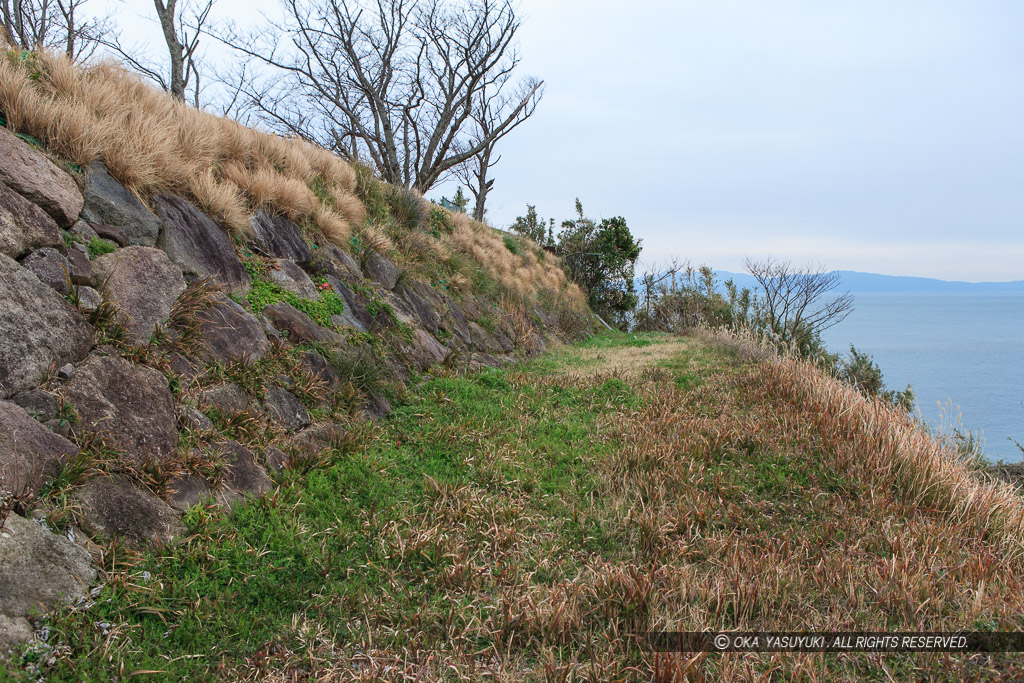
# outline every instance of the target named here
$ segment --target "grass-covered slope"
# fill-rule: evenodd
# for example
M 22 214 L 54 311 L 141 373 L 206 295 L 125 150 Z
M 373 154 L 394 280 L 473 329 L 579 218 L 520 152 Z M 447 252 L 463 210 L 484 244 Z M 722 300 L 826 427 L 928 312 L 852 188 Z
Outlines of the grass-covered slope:
M 104 62 L 85 67 L 73 64 L 61 55 L 0 50 L 0 118 L 5 126 L 45 149 L 80 179 L 91 163 L 102 162 L 114 178 L 146 202 L 159 193 L 180 194 L 193 202 L 241 242 L 251 236 L 250 218 L 259 208 L 282 215 L 300 225 L 309 241 L 332 243 L 363 259 L 374 251 L 390 257 L 408 276 L 459 294 L 485 294 L 510 305 L 539 299 L 550 309 L 580 310 L 586 305 L 578 288 L 568 282 L 556 259 L 529 242 L 506 236 L 461 214 L 453 214 L 429 203 L 413 191 L 380 183 L 366 167 L 349 164 L 330 152 L 297 139 L 265 133 L 177 102 L 114 63 Z
M 313 468 L 286 472 L 276 493 L 228 510 L 198 506 L 185 517 L 191 536 L 179 546 L 142 555 L 112 555 L 108 583 L 91 603 L 52 616 L 49 641 L 7 665 L 7 676 L 59 680 L 145 679 L 404 680 L 988 680 L 1022 676 L 1018 655 L 870 654 L 653 654 L 630 635 L 650 630 L 1024 630 L 1024 567 L 1021 501 L 999 486 L 982 483 L 937 452 L 939 447 L 894 414 L 797 362 L 751 355 L 748 348 L 709 337 L 605 335 L 511 368 L 464 375 L 436 374 L 413 385 L 389 422 L 367 425 Z

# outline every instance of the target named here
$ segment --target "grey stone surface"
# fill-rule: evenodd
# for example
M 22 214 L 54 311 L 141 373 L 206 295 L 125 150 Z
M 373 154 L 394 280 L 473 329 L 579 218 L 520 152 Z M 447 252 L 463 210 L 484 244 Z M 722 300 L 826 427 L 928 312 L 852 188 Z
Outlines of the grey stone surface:
M 263 308 L 263 316 L 274 328 L 283 333 L 287 331 L 287 339 L 294 343 L 320 342 L 325 343 L 340 343 L 344 341 L 342 337 L 331 330 L 321 327 L 307 315 L 285 302 L 279 302 Z
M 177 410 L 178 421 L 183 427 L 197 431 L 207 431 L 213 429 L 214 426 L 211 420 L 196 407 L 188 405 L 180 405 Z
M 285 447 L 301 456 L 307 457 L 312 456 L 325 449 L 340 445 L 347 431 L 342 425 L 334 423 L 326 423 L 310 427 L 289 437 L 285 443 Z
M 321 248 L 314 266 L 326 274 L 330 274 L 349 285 L 363 281 L 363 273 L 359 265 L 351 255 L 337 247 L 332 245 L 326 245 Z
M 128 190 L 110 176 L 105 166 L 100 163 L 93 163 L 88 169 L 85 193 L 85 200 L 82 216 L 86 221 L 95 225 L 108 225 L 120 229 L 126 235 L 126 243 L 144 246 L 155 246 L 161 229 L 161 221 Z
M 289 464 L 290 457 L 280 449 L 275 447 L 268 447 L 264 452 L 263 460 L 269 470 L 275 472 L 280 472 Z
M 442 311 L 442 318 L 439 324 L 439 328 L 444 330 L 461 343 L 468 346 L 473 342 L 472 336 L 468 325 L 468 321 L 465 315 L 457 303 L 449 296 L 443 293 L 438 293 L 445 305 Z
M 449 350 L 426 331 L 420 328 L 414 328 L 412 340 L 408 342 L 403 340 L 399 342 L 401 353 L 407 364 L 421 371 L 425 371 L 433 365 L 443 362 L 448 354 Z
M 409 286 L 401 285 L 394 291 L 416 318 L 417 323 L 433 335 L 437 334 L 440 322 L 440 318 L 434 307 L 415 290 Z
M 344 268 L 355 277 L 362 279 L 363 275 L 362 271 L 357 261 L 347 252 L 335 246 L 331 246 L 327 248 L 327 254 L 338 264 Z
M 186 274 L 200 278 L 214 277 L 230 291 L 239 294 L 245 294 L 251 286 L 250 278 L 238 257 L 231 239 L 225 230 L 185 199 L 170 195 L 158 195 L 155 200 L 155 210 L 164 223 L 158 246 L 167 252 L 169 258 L 182 268 Z
M 313 257 L 311 250 L 303 237 L 301 229 L 292 221 L 282 216 L 268 213 L 261 208 L 249 221 L 255 243 L 259 250 L 268 256 L 287 259 L 302 265 L 309 263 Z
M 226 296 L 218 295 L 215 299 L 211 308 L 202 314 L 201 319 L 202 341 L 209 356 L 223 363 L 243 356 L 255 360 L 263 356 L 269 347 L 269 343 L 261 323 L 257 318 Z
M 135 487 L 128 479 L 120 475 L 93 477 L 72 494 L 73 502 L 80 506 L 84 530 L 94 536 L 109 539 L 118 538 L 129 548 L 141 548 L 150 543 L 166 545 L 182 534 L 185 530 L 176 513 L 165 503 L 148 492 Z
M 398 268 L 387 258 L 373 252 L 366 261 L 366 272 L 367 276 L 388 290 L 393 289 L 397 282 L 399 274 Z
M 332 320 L 332 324 L 346 325 L 352 327 L 360 332 L 366 331 L 368 327 L 373 321 L 373 317 L 367 310 L 365 300 L 335 276 L 328 275 L 326 279 L 336 293 L 344 299 L 345 309 L 337 321 Z
M 382 294 L 382 300 L 390 306 L 393 315 L 397 322 L 403 323 L 410 326 L 419 325 L 419 322 L 414 312 L 405 301 L 392 291 L 384 291 Z M 388 317 L 386 314 L 378 317 L 382 323 L 389 324 Z
M 287 291 L 291 292 L 302 298 L 315 300 L 319 298 L 319 293 L 311 279 L 297 264 L 285 259 L 276 259 L 268 270 L 269 279 Z
M 184 512 L 187 508 L 201 503 L 205 500 L 215 498 L 214 491 L 202 477 L 196 474 L 187 472 L 176 475 L 168 485 L 168 505 L 179 512 Z
M 34 638 L 34 629 L 26 617 L 9 617 L 0 613 L 0 654 L 15 650 L 20 646 Z
M 102 295 L 97 291 L 91 287 L 86 286 L 78 287 L 78 293 L 79 307 L 82 312 L 87 314 L 92 313 L 95 309 L 99 307 L 102 302 Z
M 49 429 L 32 417 L 26 410 L 12 402 L 0 401 L 0 488 L 17 493 L 36 493 L 46 481 L 56 475 L 62 466 L 79 452 L 78 447 Z
M 77 185 L 70 175 L 56 166 L 45 154 L 35 149 L 4 128 L 0 128 L 0 181 L 39 206 L 63 227 L 71 226 L 78 218 L 83 205 L 83 197 Z
M 269 491 L 273 488 L 273 482 L 266 473 L 256 462 L 254 457 L 250 451 L 236 442 L 230 441 L 221 446 L 220 454 L 225 464 L 221 486 L 217 492 L 217 500 L 223 504 L 229 505 L 242 497 L 252 495 L 260 495 Z
M 374 420 L 378 420 L 382 419 L 392 412 L 393 408 L 390 402 L 382 395 L 378 392 L 371 392 L 366 403 L 363 407 L 363 413 L 368 417 Z
M 66 300 L 31 273 L 6 256 L 0 255 L 0 331 L 0 397 L 37 386 L 44 378 L 51 367 L 80 360 L 87 354 L 94 341 L 94 330 Z
M 67 251 L 67 259 L 69 267 L 69 273 L 73 284 L 80 286 L 91 286 L 92 282 L 91 263 L 88 256 L 83 252 L 76 248 L 72 248 Z
M 200 404 L 207 410 L 214 408 L 224 414 L 238 413 L 247 410 L 251 403 L 249 396 L 236 384 L 223 384 L 205 389 L 200 396 Z
M 60 407 L 60 403 L 55 395 L 50 392 L 36 389 L 19 393 L 12 397 L 11 401 L 23 409 L 36 420 L 43 422 L 57 418 Z
M 328 362 L 321 354 L 315 351 L 309 351 L 304 353 L 300 359 L 303 365 L 313 374 L 324 381 L 330 390 L 334 390 L 338 385 L 340 377 L 335 367 Z
M 174 456 L 177 443 L 176 417 L 173 398 L 166 378 L 154 369 L 132 363 L 119 357 L 94 355 L 77 367 L 71 379 L 64 384 L 65 395 L 78 413 L 83 427 L 108 433 L 114 443 L 133 461 L 142 462 L 149 458 L 162 459 Z
M 488 353 L 500 353 L 503 349 L 496 339 L 490 333 L 475 322 L 469 322 L 468 325 L 474 347 L 478 350 Z
M 85 220 L 78 220 L 69 230 L 70 234 L 80 242 L 83 248 L 94 238 L 99 238 L 98 234 Z
M 51 532 L 35 521 L 11 514 L 0 529 L 0 614 L 8 618 L 0 621 L 0 651 L 15 645 L 32 634 L 25 632 L 23 618 L 37 611 L 54 609 L 63 602 L 71 602 L 85 595 L 91 583 L 96 580 L 97 575 L 88 552 L 63 536 Z
M 272 420 L 289 431 L 296 431 L 310 425 L 310 419 L 307 411 L 298 398 L 284 388 L 273 386 L 267 390 L 263 405 L 265 410 Z
M 45 247 L 32 252 L 21 261 L 22 267 L 26 268 L 35 274 L 40 281 L 46 284 L 62 295 L 66 294 L 70 291 L 68 283 L 71 268 L 69 262 L 57 249 L 50 247 Z
M 92 226 L 99 238 L 112 242 L 120 248 L 129 246 L 130 242 L 127 234 L 119 227 L 103 223 L 99 223 Z M 146 244 L 136 246 L 152 246 Z
M 63 239 L 60 230 L 54 220 L 38 207 L 5 185 L 0 184 L 0 253 L 15 259 L 23 257 L 35 249 L 63 246 Z
M 505 331 L 500 324 L 495 329 L 491 335 L 501 348 L 502 352 L 508 353 L 513 351 L 515 348 L 515 344 Z
M 159 249 L 140 246 L 131 246 L 99 257 L 92 262 L 96 279 L 109 300 L 119 308 L 128 338 L 137 343 L 144 343 L 149 340 L 157 323 L 166 320 L 175 301 L 187 288 L 180 269 Z

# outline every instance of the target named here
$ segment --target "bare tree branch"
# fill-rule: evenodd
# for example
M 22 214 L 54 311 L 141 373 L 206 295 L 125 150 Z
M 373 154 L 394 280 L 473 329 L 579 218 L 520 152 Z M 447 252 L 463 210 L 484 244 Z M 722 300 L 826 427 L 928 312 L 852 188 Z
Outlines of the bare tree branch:
M 768 258 L 760 262 L 747 258 L 744 263 L 745 268 L 757 281 L 764 293 L 765 322 L 773 333 L 785 342 L 793 342 L 802 347 L 823 331 L 843 321 L 853 309 L 853 297 L 847 292 L 826 301 L 821 299 L 840 286 L 840 276 L 834 272 L 826 272 L 821 265 L 809 265 L 798 268 L 788 262 Z
M 508 82 L 519 61 L 515 38 L 520 24 L 509 0 L 466 0 L 457 4 L 440 0 L 282 0 L 288 18 L 268 30 L 244 36 L 232 31 L 219 39 L 273 70 L 271 77 L 249 80 L 242 89 L 249 107 L 274 129 L 321 144 L 350 159 L 370 163 L 385 181 L 426 191 L 489 148 L 532 115 L 542 95 L 543 83 L 527 77 L 514 92 Z M 479 127 L 480 107 L 491 106 L 487 132 Z
M 119 34 L 111 34 L 99 42 L 118 55 L 131 69 L 152 80 L 178 100 L 185 100 L 187 91 L 191 85 L 193 103 L 198 107 L 201 99 L 200 74 L 202 70 L 198 51 L 201 36 L 207 35 L 207 24 L 215 0 L 153 0 L 167 51 L 168 63 L 154 63 L 146 57 L 144 48 L 139 45 L 127 45 L 123 43 Z
M 0 0 L 0 20 L 2 24 L 2 39 L 12 46 L 26 50 L 50 49 L 62 52 L 75 61 L 85 61 L 93 55 L 98 46 L 113 30 L 111 14 L 99 15 L 86 14 L 85 6 L 93 0 Z

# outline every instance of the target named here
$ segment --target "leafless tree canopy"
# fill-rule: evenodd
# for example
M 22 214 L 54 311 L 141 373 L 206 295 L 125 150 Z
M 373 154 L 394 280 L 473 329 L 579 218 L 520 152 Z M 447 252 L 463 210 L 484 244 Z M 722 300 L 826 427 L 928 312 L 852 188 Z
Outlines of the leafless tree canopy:
M 825 271 L 821 266 L 812 265 L 797 267 L 786 261 L 780 261 L 769 258 L 762 261 L 754 261 L 748 258 L 744 263 L 746 269 L 757 280 L 764 292 L 763 309 L 771 330 L 784 341 L 791 341 L 801 345 L 807 342 L 811 335 L 821 332 L 843 321 L 852 310 L 853 298 L 848 292 L 829 299 L 824 298 L 840 285 L 839 274 Z
M 178 100 L 184 100 L 190 88 L 192 103 L 199 108 L 201 90 L 198 51 L 201 37 L 205 35 L 207 22 L 215 0 L 153 0 L 162 35 L 167 48 L 168 62 L 166 66 L 149 61 L 140 47 L 126 45 L 117 34 L 102 43 L 119 55 L 131 68 L 152 80 Z
M 542 94 L 543 83 L 530 77 L 513 84 L 511 75 L 519 62 L 515 39 L 520 23 L 508 0 L 464 0 L 458 3 L 441 0 L 283 0 L 287 20 L 272 31 L 243 40 L 231 35 L 226 42 L 275 69 L 272 78 L 248 81 L 245 92 L 258 116 L 281 132 L 294 134 L 332 149 L 347 158 L 369 162 L 385 181 L 424 192 L 488 149 L 532 115 Z
M 96 5 L 90 0 L 0 0 L 0 10 L 2 22 L 3 38 L 8 44 L 26 50 L 48 49 L 62 52 L 74 61 L 83 61 L 92 56 L 99 44 L 113 29 L 109 15 L 92 15 L 87 12 Z

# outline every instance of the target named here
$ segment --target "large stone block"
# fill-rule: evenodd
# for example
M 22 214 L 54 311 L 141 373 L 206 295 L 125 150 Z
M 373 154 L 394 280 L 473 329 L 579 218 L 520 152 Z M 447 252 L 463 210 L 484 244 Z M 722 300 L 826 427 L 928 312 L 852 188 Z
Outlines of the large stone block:
M 41 208 L 63 227 L 69 227 L 76 221 L 83 206 L 83 197 L 77 185 L 70 175 L 56 166 L 46 155 L 27 144 L 5 129 L 0 127 L 0 181 L 10 187 Z
M 284 259 L 278 259 L 272 262 L 268 274 L 270 280 L 284 289 L 302 298 L 314 300 L 320 298 L 316 286 L 307 274 L 294 262 Z
M 107 225 L 120 230 L 124 234 L 126 244 L 152 247 L 156 245 L 161 228 L 161 221 L 134 195 L 111 176 L 104 165 L 100 163 L 89 165 L 85 193 L 85 202 L 82 214 L 83 218 L 94 225 Z
M 260 321 L 238 304 L 226 296 L 219 295 L 209 310 L 204 312 L 201 317 L 201 327 L 202 341 L 208 354 L 223 364 L 233 359 L 244 357 L 255 360 L 263 356 L 269 347 L 269 343 Z
M 243 294 L 249 290 L 251 282 L 250 277 L 238 257 L 231 239 L 225 230 L 185 199 L 170 195 L 158 195 L 155 200 L 156 212 L 164 222 L 158 245 L 187 274 L 201 278 L 214 277 L 231 292 Z
M 173 509 L 147 491 L 136 488 L 125 476 L 115 475 L 110 477 L 98 476 L 89 480 L 73 494 L 72 499 L 81 509 L 84 530 L 92 535 L 111 539 L 118 538 L 129 548 L 141 548 L 148 544 L 168 544 L 182 534 L 185 530 Z
M 0 490 L 18 493 L 37 493 L 45 482 L 58 474 L 62 465 L 78 453 L 78 447 L 39 423 L 22 408 L 13 402 L 0 401 Z
M 119 357 L 93 355 L 78 367 L 64 386 L 65 395 L 81 418 L 83 426 L 108 433 L 114 443 L 136 462 L 142 462 L 149 458 L 161 459 L 173 456 L 177 443 L 176 418 L 173 399 L 166 378 L 154 369 L 132 363 Z
M 313 257 L 311 250 L 303 237 L 301 229 L 292 221 L 282 216 L 271 214 L 261 209 L 249 222 L 257 248 L 266 255 L 290 260 L 298 264 L 304 265 L 310 262 Z
M 41 608 L 45 610 L 55 608 L 63 602 L 71 602 L 85 595 L 97 575 L 88 552 L 71 541 L 46 529 L 37 522 L 13 514 L 8 517 L 0 530 L 0 653 L 31 637 L 32 633 L 25 618 Z
M 257 463 L 252 453 L 246 448 L 234 441 L 228 441 L 221 446 L 219 450 L 225 465 L 221 486 L 216 495 L 217 500 L 222 504 L 229 505 L 245 496 L 260 495 L 269 491 L 273 488 L 273 482 L 262 468 Z
M 0 184 L 0 253 L 15 259 L 18 259 L 38 248 L 63 246 L 63 238 L 59 228 L 52 218 L 34 204 L 4 185 Z
M 296 431 L 310 425 L 310 419 L 308 413 L 303 405 L 295 395 L 285 389 L 275 386 L 267 389 L 265 398 L 262 405 L 272 421 L 280 425 L 289 431 Z
M 93 272 L 96 280 L 110 301 L 119 308 L 128 337 L 136 343 L 144 343 L 149 340 L 157 323 L 166 320 L 175 301 L 187 288 L 180 269 L 160 249 L 138 246 L 130 246 L 98 257 L 93 262 Z
M 320 326 L 307 315 L 285 302 L 278 302 L 263 309 L 263 315 L 266 319 L 276 330 L 287 333 L 289 342 L 298 343 L 320 342 L 325 343 L 340 343 L 345 340 L 336 333 Z
M 68 294 L 70 290 L 68 282 L 70 278 L 71 266 L 69 262 L 57 249 L 50 247 L 45 247 L 32 252 L 20 264 L 35 274 L 40 281 L 49 286 L 62 295 Z
M 393 289 L 397 282 L 399 275 L 399 270 L 390 260 L 383 256 L 374 253 L 369 256 L 366 262 L 366 275 L 389 291 Z
M 39 280 L 35 275 L 6 256 L 0 255 L 0 348 L 0 395 L 8 395 L 37 386 L 52 367 L 78 361 L 86 355 L 94 342 L 94 331 L 79 313 L 59 294 Z

